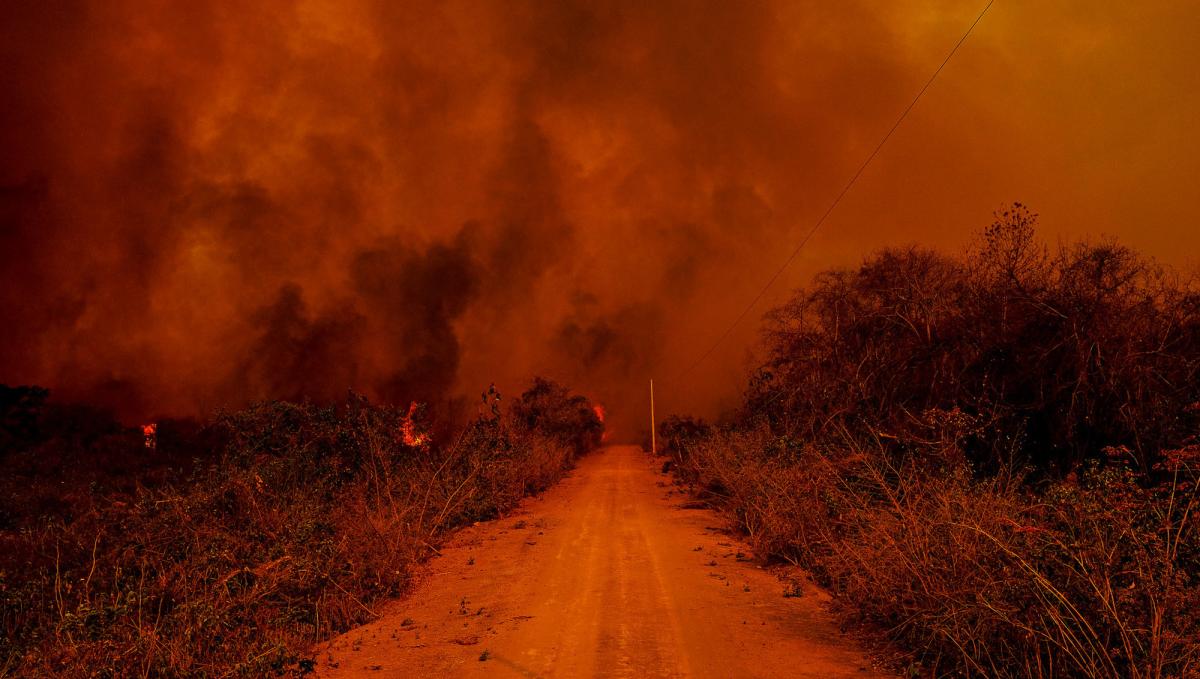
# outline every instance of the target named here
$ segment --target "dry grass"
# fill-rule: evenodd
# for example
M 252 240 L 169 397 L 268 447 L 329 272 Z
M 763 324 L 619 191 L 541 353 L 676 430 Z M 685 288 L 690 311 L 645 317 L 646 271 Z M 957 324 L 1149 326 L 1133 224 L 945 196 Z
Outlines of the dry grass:
M 600 426 L 583 400 L 541 398 L 534 389 L 522 402 L 536 401 L 540 418 L 557 426 L 552 433 L 492 413 L 468 424 L 444 444 L 405 445 L 406 410 L 374 406 L 357 397 L 336 408 L 275 402 L 220 416 L 211 427 L 220 443 L 216 452 L 151 487 L 136 484 L 127 493 L 79 492 L 54 504 L 51 512 L 24 512 L 16 507 L 0 537 L 0 674 L 28 676 L 249 676 L 303 672 L 312 666 L 305 654 L 313 643 L 374 617 L 377 603 L 406 589 L 413 564 L 429 555 L 446 533 L 462 523 L 494 517 L 558 480 L 578 455 L 598 441 Z M 52 437 L 37 446 L 64 445 Z
M 880 450 L 806 447 L 780 455 L 780 441 L 764 430 L 753 432 L 717 432 L 671 449 L 680 475 L 735 517 L 761 553 L 802 564 L 836 594 L 836 608 L 846 621 L 882 633 L 911 651 L 909 670 L 927 676 L 1048 677 L 1187 677 L 1200 672 L 1200 523 L 1197 516 L 1200 453 L 1194 448 L 1178 451 L 1162 482 L 1148 486 L 1130 468 L 1091 471 L 1037 493 L 1022 488 L 1017 479 L 976 481 L 969 474 L 929 475 L 915 465 L 899 465 Z

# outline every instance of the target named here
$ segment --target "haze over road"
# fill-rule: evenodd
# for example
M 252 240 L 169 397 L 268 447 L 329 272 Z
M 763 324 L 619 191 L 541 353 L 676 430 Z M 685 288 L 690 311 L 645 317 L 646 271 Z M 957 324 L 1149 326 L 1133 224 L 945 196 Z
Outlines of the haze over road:
M 820 605 L 822 595 L 807 582 L 802 597 L 785 598 L 781 579 L 748 560 L 749 548 L 720 529 L 724 522 L 710 510 L 686 508 L 686 498 L 674 490 L 653 459 L 634 446 L 610 447 L 581 460 L 575 472 L 541 497 L 526 502 L 515 515 L 466 529 L 431 563 L 430 572 L 412 594 L 385 610 L 381 619 L 333 640 L 319 652 L 320 676 L 673 677 L 879 677 L 864 652 L 840 634 Z

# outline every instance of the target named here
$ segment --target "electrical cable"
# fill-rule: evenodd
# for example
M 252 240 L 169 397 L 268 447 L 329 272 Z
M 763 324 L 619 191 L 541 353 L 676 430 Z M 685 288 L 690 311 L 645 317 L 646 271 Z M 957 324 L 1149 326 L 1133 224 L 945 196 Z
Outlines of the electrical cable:
M 814 234 L 822 225 L 906 118 L 952 58 L 983 18 L 995 0 L 989 0 L 982 10 L 906 108 L 872 151 L 791 253 L 749 303 L 703 354 L 684 370 L 666 381 L 676 382 L 687 376 L 700 365 L 722 344 L 776 282 L 796 258 Z

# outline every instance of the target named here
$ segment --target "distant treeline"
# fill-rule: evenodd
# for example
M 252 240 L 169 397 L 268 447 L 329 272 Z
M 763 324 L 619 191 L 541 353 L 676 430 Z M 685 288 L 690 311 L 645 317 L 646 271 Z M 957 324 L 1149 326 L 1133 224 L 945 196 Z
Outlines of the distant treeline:
M 577 457 L 599 445 L 604 428 L 587 399 L 541 378 L 504 411 L 494 391 L 478 417 L 457 428 L 431 422 L 423 406 L 379 406 L 355 395 L 336 405 L 269 401 L 204 422 L 158 422 L 156 448 L 148 450 L 142 430 L 124 427 L 100 411 L 82 406 L 56 405 L 37 387 L 0 387 L 0 675 L 68 676 L 258 676 L 311 669 L 313 643 L 374 617 L 376 602 L 405 590 L 414 564 L 430 555 L 444 535 L 454 527 L 509 511 L 524 495 L 541 491 L 558 480 Z
M 718 427 L 681 417 L 666 421 L 662 431 L 681 476 L 735 516 L 765 554 L 801 563 L 834 592 L 843 616 L 908 648 L 908 669 L 933 676 L 1106 677 L 1194 676 L 1200 669 L 1200 294 L 1194 280 L 1167 270 L 1114 241 L 1046 246 L 1035 237 L 1036 216 L 1019 204 L 1001 212 L 964 256 L 952 256 L 918 247 L 883 250 L 855 269 L 828 271 L 767 317 L 765 362 L 751 379 L 742 409 Z

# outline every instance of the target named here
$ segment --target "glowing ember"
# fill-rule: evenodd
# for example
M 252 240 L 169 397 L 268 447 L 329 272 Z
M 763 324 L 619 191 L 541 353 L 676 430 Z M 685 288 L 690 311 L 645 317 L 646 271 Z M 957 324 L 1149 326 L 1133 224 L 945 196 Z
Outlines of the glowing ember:
M 410 402 L 410 406 L 406 415 L 403 419 L 401 426 L 401 431 L 403 443 L 407 446 L 414 447 L 420 446 L 428 442 L 428 435 L 416 432 L 413 417 L 415 410 L 417 406 L 416 402 Z
M 147 449 L 156 449 L 157 427 L 157 423 L 142 424 L 142 428 L 144 439 L 144 444 Z

